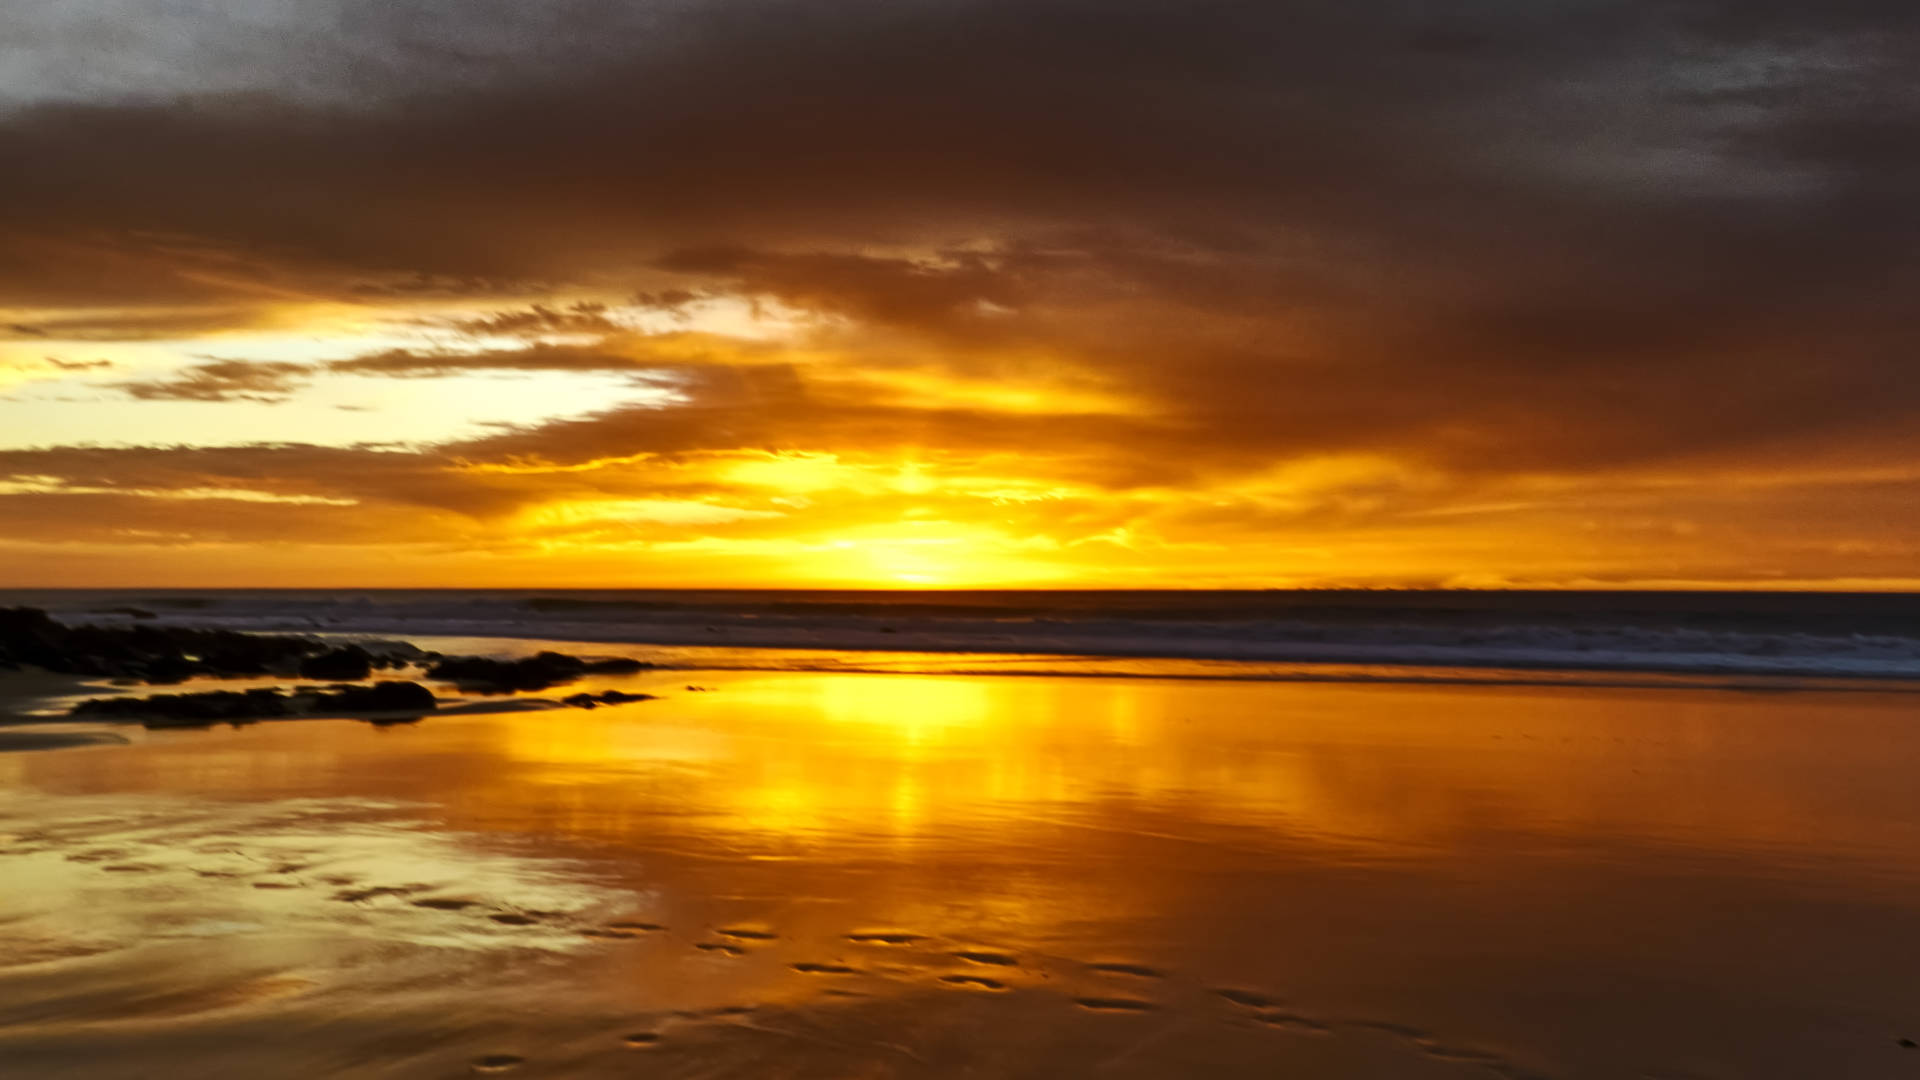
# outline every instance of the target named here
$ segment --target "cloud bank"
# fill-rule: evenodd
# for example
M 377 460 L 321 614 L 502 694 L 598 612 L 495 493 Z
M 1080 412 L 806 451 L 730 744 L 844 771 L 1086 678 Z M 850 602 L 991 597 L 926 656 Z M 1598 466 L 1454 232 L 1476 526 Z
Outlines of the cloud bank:
M 0 347 L 41 434 L 0 453 L 0 493 L 18 558 L 81 579 L 204 574 L 208 543 L 263 582 L 315 547 L 337 547 L 343 582 L 393 563 L 455 583 L 568 582 L 967 584 L 1920 583 L 1920 533 L 1903 512 L 1919 474 L 1920 382 L 1910 374 L 1920 228 L 1913 205 L 1920 13 L 1886 0 L 1464 3 L 1439 11 L 1392 3 L 872 2 L 348 2 L 255 5 L 201 0 L 167 9 L 27 3 L 18 39 L 38 64 L 0 89 Z M 385 387 L 485 377 L 527 388 L 585 372 L 650 396 L 558 399 L 538 420 L 422 443 L 398 409 L 380 446 L 318 445 L 305 420 L 348 384 L 380 410 Z M 129 445 L 104 418 L 132 405 L 280 410 L 285 441 L 213 448 L 193 425 Z M 227 488 L 328 503 L 152 497 Z

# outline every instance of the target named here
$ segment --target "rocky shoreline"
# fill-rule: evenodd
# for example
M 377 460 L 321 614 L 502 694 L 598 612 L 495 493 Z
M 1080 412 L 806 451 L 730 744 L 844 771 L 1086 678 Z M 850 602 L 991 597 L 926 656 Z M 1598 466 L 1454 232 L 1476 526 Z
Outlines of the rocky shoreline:
M 140 722 L 150 727 L 193 726 L 307 716 L 421 717 L 440 709 L 440 699 L 421 681 L 398 679 L 371 680 L 381 673 L 411 673 L 469 694 L 500 695 L 547 690 L 596 674 L 623 675 L 651 668 L 647 662 L 625 657 L 590 658 L 552 652 L 514 660 L 474 656 L 446 656 L 395 640 L 341 645 L 315 637 L 143 625 L 111 626 L 64 624 L 40 609 L 0 607 L 0 671 L 35 669 L 54 674 L 109 679 L 128 686 L 168 686 L 194 679 L 286 677 L 327 684 L 102 697 L 79 702 L 68 712 L 72 718 Z M 584 709 L 649 700 L 653 696 L 606 690 L 571 694 L 558 704 Z

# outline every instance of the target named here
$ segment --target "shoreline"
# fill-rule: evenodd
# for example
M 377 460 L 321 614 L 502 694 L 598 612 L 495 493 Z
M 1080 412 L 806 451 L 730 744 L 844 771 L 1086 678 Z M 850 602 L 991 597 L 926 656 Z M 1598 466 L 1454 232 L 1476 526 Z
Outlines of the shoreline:
M 718 652 L 804 653 L 823 658 L 855 654 L 1013 659 L 1023 662 L 1208 664 L 1372 669 L 1367 674 L 1296 672 L 1263 675 L 1253 671 L 1207 674 L 951 669 L 936 673 L 1047 676 L 1110 675 L 1117 677 L 1241 679 L 1267 681 L 1537 682 L 1544 685 L 1633 685 L 1616 680 L 1528 679 L 1539 674 L 1646 676 L 1651 680 L 1705 678 L 1817 680 L 1887 687 L 1909 684 L 1920 691 L 1920 660 L 1895 667 L 1864 662 L 1851 664 L 1830 661 L 1714 662 L 1693 654 L 1675 654 L 1666 659 L 1642 654 L 1610 660 L 1564 654 L 1495 654 L 1433 646 L 1305 646 L 1177 649 L 1172 647 L 1086 648 L 1084 641 L 1045 649 L 1043 641 L 956 642 L 906 634 L 846 633 L 827 640 L 809 632 L 712 634 L 607 632 L 580 636 L 576 625 L 544 632 L 535 627 L 508 631 L 485 628 L 411 628 L 387 622 L 364 629 L 332 627 L 305 631 L 324 638 L 346 640 L 377 638 L 422 641 L 488 641 L 700 650 Z M 824 670 L 884 674 L 891 670 L 833 665 L 825 668 L 694 663 L 661 663 L 675 670 Z M 1464 675 L 1436 677 L 1430 673 L 1448 671 L 1513 674 L 1509 679 L 1481 679 Z M 1404 679 L 1381 675 L 1377 669 L 1405 672 Z M 1649 686 L 1682 685 L 1663 681 L 1648 681 Z

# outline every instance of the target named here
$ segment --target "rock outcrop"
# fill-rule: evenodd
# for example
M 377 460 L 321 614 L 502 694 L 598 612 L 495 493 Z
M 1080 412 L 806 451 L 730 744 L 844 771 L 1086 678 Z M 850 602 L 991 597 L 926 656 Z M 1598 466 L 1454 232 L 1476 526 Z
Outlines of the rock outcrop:
M 642 670 L 650 666 L 640 661 L 624 658 L 593 660 L 547 651 L 531 657 L 511 661 L 479 657 L 455 657 L 442 659 L 427 671 L 429 677 L 452 683 L 466 689 L 487 693 L 543 690 L 575 681 L 589 674 L 622 674 Z
M 419 683 L 391 681 L 363 687 L 342 686 L 315 693 L 290 693 L 276 689 L 262 689 L 88 699 L 71 708 L 70 716 L 80 718 L 140 721 L 150 727 L 193 726 L 315 715 L 345 715 L 379 713 L 423 714 L 434 711 L 438 704 L 433 694 Z
M 154 685 L 174 684 L 199 676 L 238 677 L 297 674 L 310 662 L 322 662 L 328 673 L 306 674 L 311 679 L 348 680 L 368 677 L 371 668 L 404 666 L 412 661 L 412 648 L 401 643 L 340 647 L 309 637 L 148 625 L 65 625 L 37 608 L 0 609 L 0 667 L 35 666 L 57 674 L 136 679 Z M 363 657 L 366 668 L 350 660 Z

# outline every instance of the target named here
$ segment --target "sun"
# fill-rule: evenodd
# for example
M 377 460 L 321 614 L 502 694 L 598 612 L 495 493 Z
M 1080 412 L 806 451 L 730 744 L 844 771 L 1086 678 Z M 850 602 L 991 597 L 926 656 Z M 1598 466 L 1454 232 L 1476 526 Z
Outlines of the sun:
M 863 587 L 930 588 L 994 587 L 1047 580 L 1057 575 L 1056 569 L 1038 560 L 1021 543 L 989 527 L 950 522 L 915 522 L 834 539 L 815 552 L 806 569 L 808 577 Z

